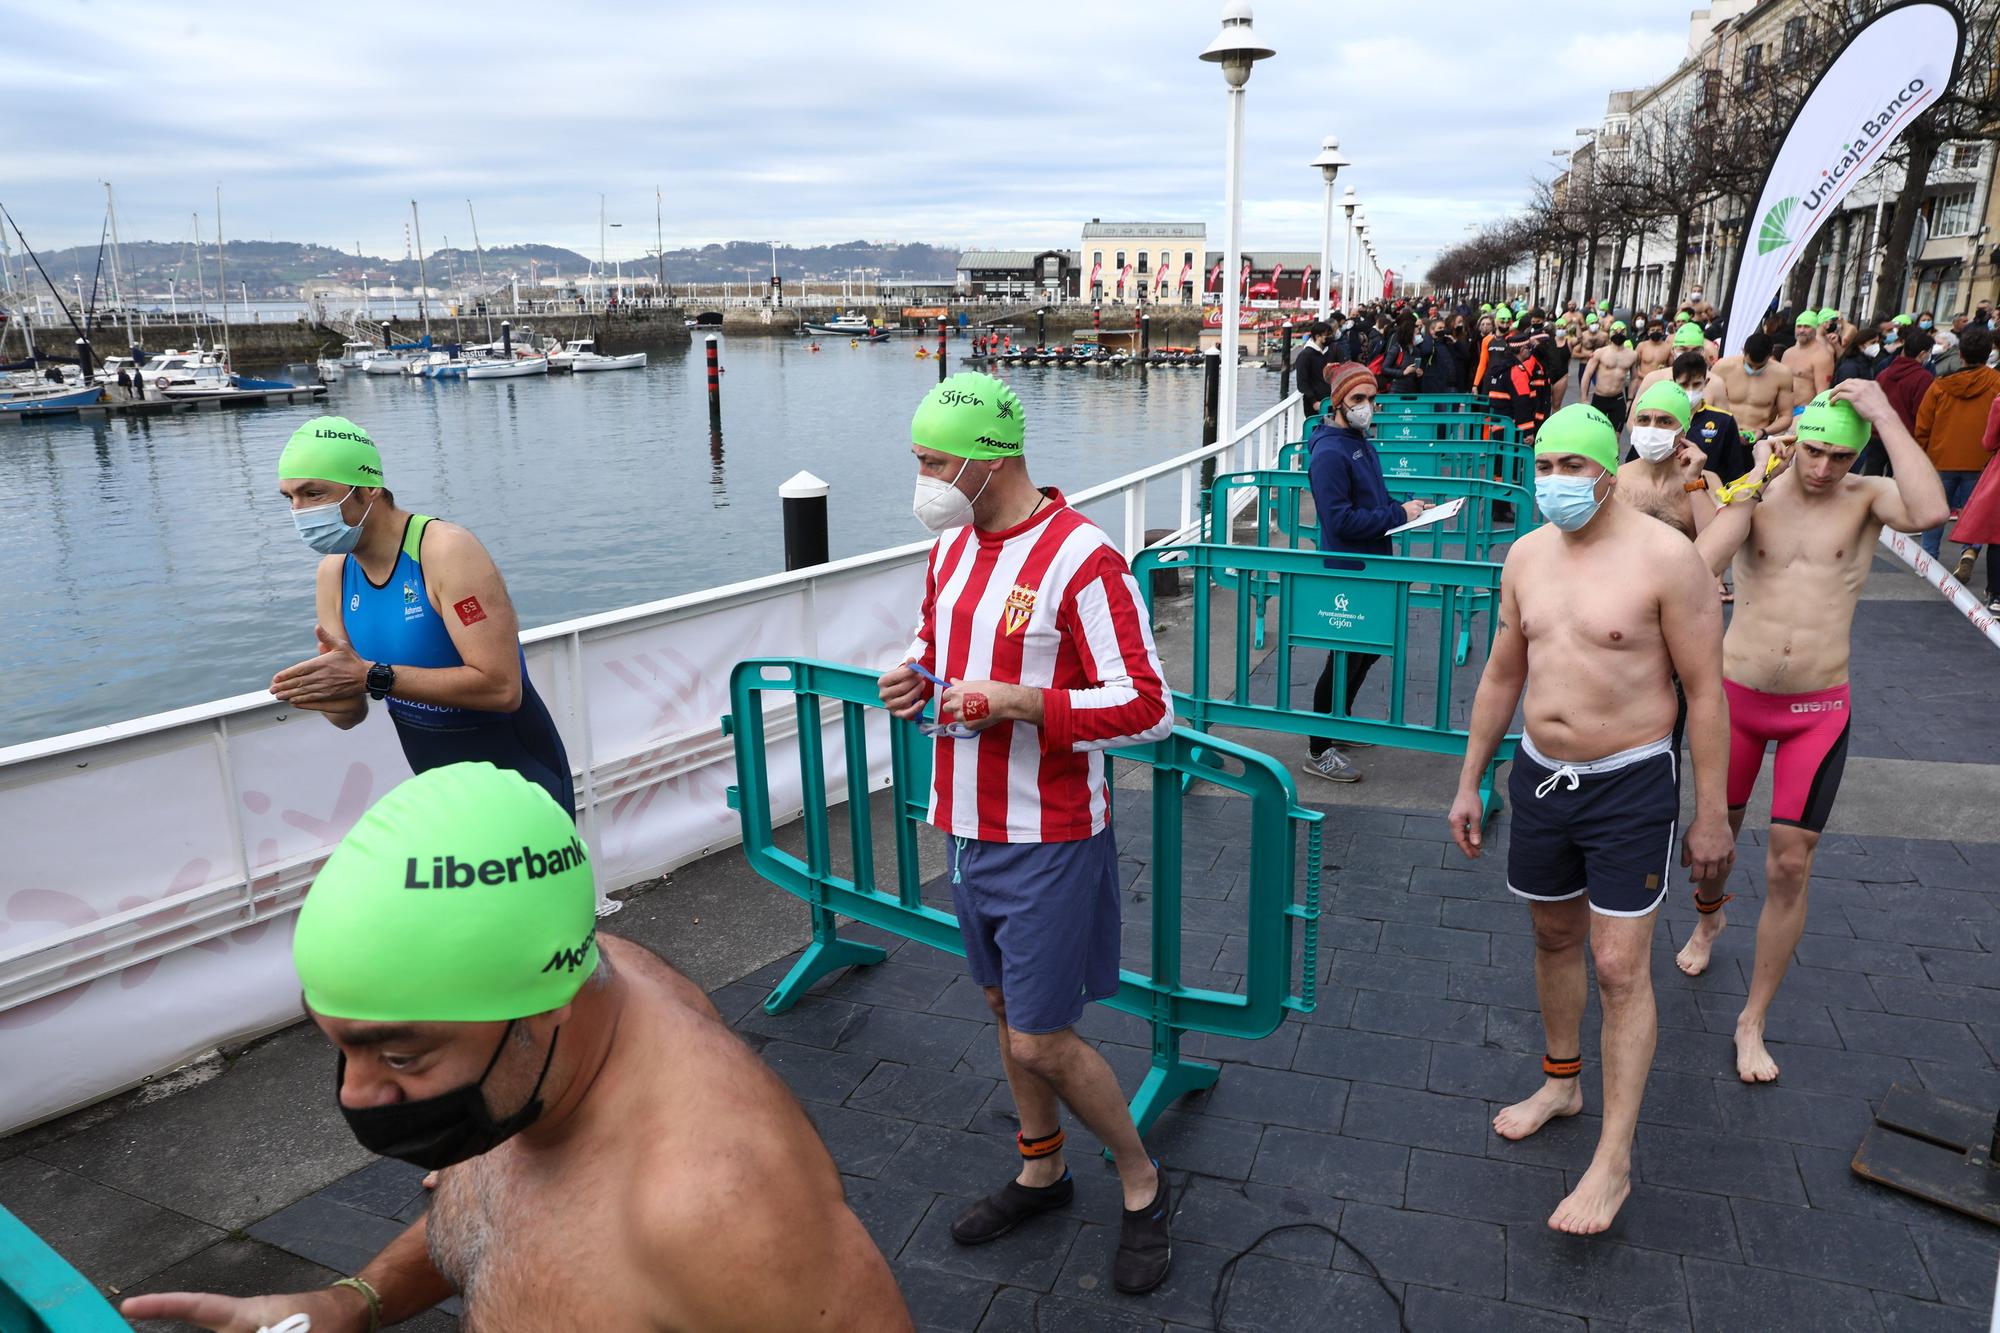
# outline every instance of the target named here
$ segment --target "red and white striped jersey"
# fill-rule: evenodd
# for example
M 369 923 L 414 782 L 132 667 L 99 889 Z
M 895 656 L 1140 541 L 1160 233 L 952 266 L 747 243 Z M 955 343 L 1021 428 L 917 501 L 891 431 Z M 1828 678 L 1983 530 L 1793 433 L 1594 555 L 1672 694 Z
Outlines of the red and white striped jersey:
M 1043 725 L 1001 721 L 970 739 L 937 738 L 929 821 L 950 834 L 990 841 L 1056 842 L 1082 840 L 1105 829 L 1110 808 L 1102 749 L 1162 739 L 1175 720 L 1136 580 L 1107 534 L 1050 489 L 1051 504 L 1014 528 L 989 534 L 970 525 L 941 535 L 930 554 L 920 626 L 907 654 L 947 681 L 988 680 L 1042 689 Z

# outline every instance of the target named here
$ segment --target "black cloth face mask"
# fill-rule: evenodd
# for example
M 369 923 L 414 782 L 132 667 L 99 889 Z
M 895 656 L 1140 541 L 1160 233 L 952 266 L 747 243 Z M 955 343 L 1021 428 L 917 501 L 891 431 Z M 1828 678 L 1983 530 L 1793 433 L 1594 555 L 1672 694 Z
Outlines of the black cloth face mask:
M 485 1153 L 532 1125 L 544 1110 L 539 1094 L 552 1060 L 560 1028 L 552 1035 L 549 1051 L 527 1103 L 510 1116 L 495 1120 L 483 1097 L 483 1085 L 505 1049 L 515 1021 L 509 1022 L 493 1055 L 477 1081 L 430 1098 L 352 1110 L 339 1103 L 338 1094 L 344 1080 L 345 1054 L 340 1055 L 337 1066 L 336 1103 L 359 1144 L 378 1155 L 402 1160 L 427 1170 L 439 1170 Z

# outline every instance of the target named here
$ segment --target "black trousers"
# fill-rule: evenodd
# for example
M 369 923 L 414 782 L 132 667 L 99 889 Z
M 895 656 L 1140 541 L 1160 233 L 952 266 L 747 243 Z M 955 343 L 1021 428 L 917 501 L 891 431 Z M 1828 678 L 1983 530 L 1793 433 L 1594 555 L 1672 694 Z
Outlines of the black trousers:
M 1314 689 L 1313 707 L 1316 712 L 1330 715 L 1337 657 L 1344 655 L 1348 660 L 1347 679 L 1342 715 L 1351 715 L 1354 702 L 1370 669 L 1380 659 L 1380 655 L 1363 653 L 1329 654 Z M 1309 753 L 1316 757 L 1335 744 L 1328 740 L 1316 737 L 1309 740 Z

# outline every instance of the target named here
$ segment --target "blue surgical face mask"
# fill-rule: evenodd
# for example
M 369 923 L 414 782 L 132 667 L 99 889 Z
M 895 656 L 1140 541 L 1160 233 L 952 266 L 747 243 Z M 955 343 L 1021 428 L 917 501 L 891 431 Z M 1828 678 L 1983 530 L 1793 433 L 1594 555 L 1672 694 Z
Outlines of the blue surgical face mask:
M 341 515 L 341 506 L 355 491 L 352 487 L 347 495 L 335 502 L 291 511 L 296 527 L 301 538 L 314 550 L 325 555 L 347 554 L 353 551 L 359 543 L 367 513 L 372 509 L 372 500 L 362 516 L 362 521 L 352 525 L 347 524 Z
M 1925 330 L 1930 330 L 1933 326 L 1933 321 L 1929 319 L 1922 319 L 1918 321 L 1918 327 Z
M 1602 502 L 1596 493 L 1597 483 L 1604 474 L 1590 478 L 1551 475 L 1536 477 L 1536 506 L 1547 520 L 1564 532 L 1574 532 L 1587 524 L 1599 510 Z

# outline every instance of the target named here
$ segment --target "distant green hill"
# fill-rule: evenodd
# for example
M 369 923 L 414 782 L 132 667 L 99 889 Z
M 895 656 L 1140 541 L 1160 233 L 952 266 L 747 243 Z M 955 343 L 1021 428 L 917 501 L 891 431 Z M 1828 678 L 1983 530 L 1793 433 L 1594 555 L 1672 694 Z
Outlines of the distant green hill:
M 232 292 L 246 284 L 253 299 L 295 296 L 302 285 L 318 280 L 357 283 L 365 276 L 372 284 L 414 287 L 419 280 L 416 260 L 364 256 L 313 243 L 231 240 L 226 247 L 227 276 Z M 818 278 L 837 281 L 853 269 L 892 279 L 940 280 L 954 277 L 959 250 L 926 244 L 857 240 L 833 245 L 778 248 L 779 271 L 792 282 L 803 269 Z M 427 252 L 424 266 L 432 287 L 471 285 L 482 263 L 489 285 L 583 275 L 593 263 L 590 257 L 562 247 L 525 244 L 488 248 L 479 256 L 459 246 Z M 771 250 L 768 242 L 737 241 L 666 251 L 666 273 L 669 283 L 743 281 L 747 269 L 759 280 L 770 273 Z M 170 284 L 192 293 L 197 279 L 196 249 L 188 242 L 124 241 L 122 248 L 124 287 L 150 299 L 168 292 Z M 95 279 L 98 305 L 111 304 L 111 257 L 92 246 L 39 253 L 42 264 L 65 295 L 73 298 L 80 280 L 87 304 Z M 218 283 L 215 246 L 203 246 L 199 258 L 201 280 L 212 293 Z M 626 275 L 657 273 L 658 257 L 651 254 L 621 261 Z

